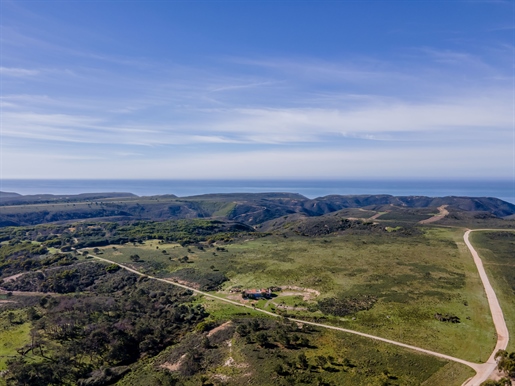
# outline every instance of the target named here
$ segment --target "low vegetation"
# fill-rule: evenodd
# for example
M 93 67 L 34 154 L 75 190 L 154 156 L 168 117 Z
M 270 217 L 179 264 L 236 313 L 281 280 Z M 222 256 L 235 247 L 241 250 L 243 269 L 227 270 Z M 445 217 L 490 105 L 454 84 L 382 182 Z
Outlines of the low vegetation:
M 470 238 L 483 261 L 485 268 L 495 290 L 498 298 L 501 305 L 508 329 L 513 334 L 515 334 L 515 260 L 514 252 L 515 248 L 515 231 L 501 231 L 499 232 L 472 232 Z M 515 341 L 511 338 L 508 345 L 508 350 L 515 351 Z
M 224 219 L 186 219 L 171 221 L 120 220 L 116 222 L 87 221 L 79 223 L 0 228 L 0 372 L 0 385 L 143 385 L 238 385 L 250 382 L 256 385 L 343 385 L 460 385 L 473 371 L 463 366 L 357 336 L 290 322 L 288 316 L 366 332 L 477 362 L 483 361 L 496 343 L 488 306 L 473 262 L 462 240 L 463 229 L 416 225 L 436 212 L 434 208 L 391 207 L 388 196 L 373 198 L 381 202 L 369 209 L 339 207 L 350 203 L 337 197 L 307 202 L 297 196 L 278 196 L 236 203 L 233 197 L 222 202 L 218 196 L 194 198 L 182 202 L 175 197 L 165 198 L 168 212 L 181 217 L 193 213 L 216 214 Z M 506 313 L 509 329 L 515 328 L 513 253 L 515 232 L 475 232 L 471 240 L 479 249 Z M 172 285 L 176 282 L 256 308 L 225 304 Z M 513 376 L 512 345 L 498 356 L 500 367 L 507 377 Z M 271 299 L 243 299 L 241 292 L 253 288 L 272 288 Z M 144 273 L 167 279 L 169 284 L 141 277 L 120 268 L 118 262 Z M 131 214 L 137 206 L 136 198 L 114 198 L 110 210 L 123 210 L 114 201 L 128 200 Z M 484 216 L 476 221 L 504 221 L 504 226 L 511 226 L 511 221 Z M 286 318 L 276 318 L 256 312 L 262 309 Z M 98 262 L 91 255 L 101 256 L 114 263 Z M 44 205 L 79 205 L 79 202 L 49 203 Z M 271 199 L 267 211 L 255 208 Z M 294 205 L 297 213 L 280 212 Z M 95 209 L 107 208 L 105 201 Z
M 99 378 L 112 378 L 114 374 L 122 375 L 121 366 L 127 366 L 146 356 L 153 356 L 177 341 L 187 331 L 195 326 L 206 317 L 202 306 L 190 304 L 191 292 L 167 286 L 162 283 L 139 278 L 132 274 L 121 271 L 110 273 L 105 274 L 94 283 L 95 297 L 84 294 L 63 297 L 47 296 L 41 298 L 38 306 L 31 309 L 31 323 L 30 340 L 25 346 L 17 348 L 20 355 L 7 361 L 7 373 L 6 380 L 8 385 L 93 384 L 105 384 L 107 380 L 100 381 Z M 85 291 L 94 289 L 86 287 Z

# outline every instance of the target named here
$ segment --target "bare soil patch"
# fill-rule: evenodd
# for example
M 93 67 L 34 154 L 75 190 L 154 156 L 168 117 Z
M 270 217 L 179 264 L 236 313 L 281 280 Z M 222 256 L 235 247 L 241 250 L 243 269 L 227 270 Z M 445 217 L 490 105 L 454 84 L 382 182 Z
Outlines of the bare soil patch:
M 190 282 L 183 280 L 175 278 L 166 278 L 168 279 L 164 279 L 173 283 L 177 283 L 183 285 L 197 289 L 197 290 L 200 289 L 200 285 L 198 283 Z
M 309 301 L 310 300 L 314 297 L 316 297 L 320 296 L 320 292 L 314 289 L 298 287 L 299 286 L 286 286 L 281 288 L 284 289 L 282 290 L 287 289 L 296 291 L 298 292 L 288 292 L 288 291 L 280 293 L 278 296 L 300 295 L 303 296 L 303 300 L 305 301 Z
M 25 274 L 27 272 L 21 272 L 23 273 L 14 274 L 16 275 L 9 276 L 3 279 L 3 281 L 7 283 L 8 282 L 14 281 L 15 280 L 19 277 Z
M 178 371 L 183 362 L 185 357 L 186 357 L 186 354 L 185 354 L 181 356 L 181 357 L 178 361 L 174 363 L 166 362 L 160 365 L 161 368 L 164 368 L 170 371 Z
M 207 335 L 207 337 L 210 337 L 217 333 L 217 332 L 222 331 L 228 328 L 232 325 L 232 321 L 229 321 L 211 330 Z

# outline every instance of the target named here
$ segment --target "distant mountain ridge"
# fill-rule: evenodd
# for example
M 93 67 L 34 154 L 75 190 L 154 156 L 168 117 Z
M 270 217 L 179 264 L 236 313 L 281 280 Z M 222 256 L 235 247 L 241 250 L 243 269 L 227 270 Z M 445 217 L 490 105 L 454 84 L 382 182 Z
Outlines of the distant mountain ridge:
M 0 191 L 0 200 L 4 199 L 8 199 L 17 197 L 21 197 L 23 196 L 17 193 L 11 192 L 6 192 Z
M 138 197 L 131 193 L 119 193 L 115 192 L 101 193 L 85 193 L 73 195 L 59 195 L 47 194 L 23 195 L 12 192 L 4 192 L 0 191 L 0 205 L 17 205 L 41 203 L 47 203 L 57 201 L 73 201 L 90 200 L 106 198 L 121 197 Z
M 67 221 L 93 218 L 117 221 L 121 219 L 150 220 L 205 218 L 220 218 L 243 223 L 254 226 L 285 215 L 298 214 L 310 217 L 323 215 L 350 208 L 367 208 L 375 210 L 389 206 L 405 208 L 436 208 L 445 204 L 450 209 L 473 212 L 481 212 L 498 217 L 507 217 L 515 214 L 515 205 L 499 199 L 490 197 L 463 197 L 453 196 L 441 197 L 374 195 L 332 195 L 310 199 L 295 193 L 247 193 L 209 194 L 185 197 L 170 195 L 139 197 L 130 193 L 91 193 L 65 196 L 43 195 L 20 196 L 10 192 L 10 196 L 0 195 L 0 226 L 15 225 L 31 225 L 59 221 Z

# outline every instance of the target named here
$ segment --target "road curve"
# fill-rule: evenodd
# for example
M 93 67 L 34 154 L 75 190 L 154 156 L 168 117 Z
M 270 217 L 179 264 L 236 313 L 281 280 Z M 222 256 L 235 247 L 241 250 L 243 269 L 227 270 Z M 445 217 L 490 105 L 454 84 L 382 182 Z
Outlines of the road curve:
M 295 322 L 344 332 L 364 337 L 398 346 L 451 361 L 457 362 L 472 368 L 478 373 L 483 373 L 485 365 L 471 362 L 444 354 L 428 350 L 396 341 L 387 339 L 373 335 L 364 333 L 357 331 L 329 325 L 292 318 L 286 318 L 289 320 Z M 189 290 L 207 297 L 238 306 L 246 308 L 269 315 L 273 317 L 283 317 L 275 313 L 260 309 L 234 301 L 227 299 L 181 284 L 175 282 L 170 280 L 158 278 L 150 275 L 144 274 L 136 270 L 119 263 L 93 255 L 88 255 L 97 259 L 108 263 L 115 264 L 126 270 L 141 276 L 159 281 Z M 471 383 L 466 383 L 467 386 L 474 385 Z
M 504 317 L 503 313 L 494 290 L 491 285 L 481 260 L 477 252 L 471 244 L 469 240 L 469 236 L 472 231 L 501 231 L 494 229 L 477 229 L 475 230 L 467 230 L 464 235 L 464 241 L 472 255 L 484 287 L 497 335 L 497 343 L 492 353 L 486 362 L 482 366 L 475 376 L 466 381 L 462 386 L 478 386 L 483 382 L 488 379 L 491 374 L 495 371 L 497 364 L 495 360 L 495 354 L 500 349 L 505 350 L 508 344 L 509 338 L 509 332 Z M 504 229 L 502 231 L 514 231 Z
M 439 213 L 427 219 L 419 221 L 418 223 L 421 224 L 427 224 L 435 222 L 440 220 L 447 216 L 449 213 L 446 208 L 449 205 L 443 205 L 437 208 L 439 212 Z

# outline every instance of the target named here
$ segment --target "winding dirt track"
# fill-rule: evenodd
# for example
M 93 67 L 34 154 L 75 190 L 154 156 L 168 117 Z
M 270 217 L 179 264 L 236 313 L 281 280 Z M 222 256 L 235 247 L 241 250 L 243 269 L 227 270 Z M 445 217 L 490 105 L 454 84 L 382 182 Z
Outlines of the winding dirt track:
M 509 335 L 502 311 L 494 291 L 485 272 L 481 259 L 469 241 L 469 235 L 472 230 L 467 230 L 464 235 L 464 240 L 472 255 L 477 268 L 485 290 L 492 315 L 498 338 L 495 348 L 486 363 L 482 364 L 471 362 L 444 354 L 428 350 L 396 341 L 360 332 L 339 327 L 292 318 L 287 318 L 295 322 L 344 332 L 391 344 L 458 363 L 468 366 L 476 371 L 476 375 L 464 382 L 462 386 L 478 386 L 490 376 L 496 369 L 495 353 L 500 349 L 506 349 L 509 339 Z M 90 256 L 102 261 L 117 265 L 124 269 L 140 276 L 145 277 L 190 290 L 201 295 L 238 306 L 251 309 L 257 312 L 263 313 L 273 317 L 282 317 L 277 314 L 214 295 L 170 280 L 158 278 L 150 275 L 144 274 L 136 270 L 119 263 L 93 255 Z M 498 231 L 494 229 L 479 229 L 473 231 Z
M 449 205 L 443 205 L 437 208 L 439 212 L 439 213 L 427 219 L 419 221 L 419 224 L 427 224 L 435 222 L 440 220 L 449 214 L 449 213 L 446 209 L 446 207 Z

